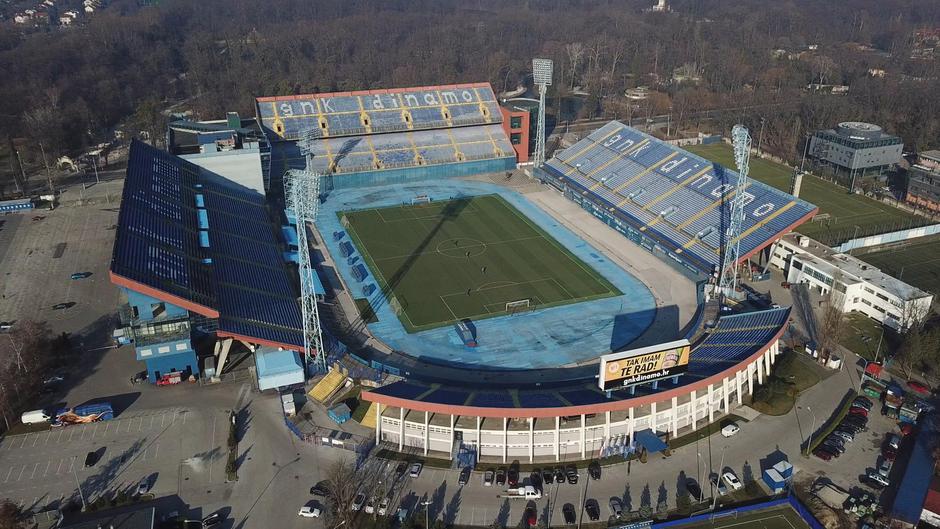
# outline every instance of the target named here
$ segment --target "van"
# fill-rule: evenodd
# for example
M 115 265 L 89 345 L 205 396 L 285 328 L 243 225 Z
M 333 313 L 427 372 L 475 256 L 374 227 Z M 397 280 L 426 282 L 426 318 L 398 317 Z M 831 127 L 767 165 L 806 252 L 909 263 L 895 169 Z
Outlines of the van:
M 37 424 L 47 422 L 49 422 L 51 418 L 50 416 L 46 414 L 44 410 L 38 409 L 40 410 L 35 410 L 24 412 L 21 417 L 21 422 L 24 424 Z

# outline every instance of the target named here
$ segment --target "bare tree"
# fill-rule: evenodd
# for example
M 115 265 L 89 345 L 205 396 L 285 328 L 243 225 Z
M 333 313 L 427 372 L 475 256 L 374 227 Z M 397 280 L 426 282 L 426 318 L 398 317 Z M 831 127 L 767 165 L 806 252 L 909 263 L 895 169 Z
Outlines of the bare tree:
M 832 352 L 838 348 L 847 328 L 847 320 L 842 310 L 844 294 L 838 290 L 843 287 L 840 275 L 836 274 L 833 278 L 833 287 L 824 297 L 822 304 L 823 308 L 820 320 L 818 340 L 819 358 L 827 362 Z
M 0 500 L 0 529 L 26 529 L 26 524 L 23 513 L 19 506 L 8 499 Z
M 352 512 L 350 508 L 358 489 L 361 484 L 354 461 L 345 458 L 333 463 L 327 471 L 326 481 L 327 487 L 327 497 L 329 504 L 331 516 L 335 517 L 334 524 L 342 522 L 345 527 L 352 527 Z
M 579 42 L 565 44 L 565 50 L 567 54 L 570 68 L 570 84 L 569 89 L 574 89 L 578 69 L 585 53 L 585 46 Z

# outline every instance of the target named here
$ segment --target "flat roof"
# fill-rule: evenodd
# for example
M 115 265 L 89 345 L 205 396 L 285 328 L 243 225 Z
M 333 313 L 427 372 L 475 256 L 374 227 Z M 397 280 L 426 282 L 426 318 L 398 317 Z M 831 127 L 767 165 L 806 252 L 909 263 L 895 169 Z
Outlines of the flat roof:
M 95 517 L 88 520 L 70 524 L 63 525 L 61 529 L 99 529 L 103 528 L 124 529 L 152 529 L 155 525 L 155 509 L 152 507 L 126 512 L 112 513 L 102 513 Z
M 813 265 L 831 276 L 838 272 L 843 274 L 841 279 L 844 283 L 851 284 L 864 281 L 894 295 L 900 299 L 907 301 L 931 296 L 931 294 L 891 276 L 883 272 L 876 267 L 848 254 L 836 252 L 829 247 L 813 239 L 797 233 L 788 233 L 782 239 L 799 248 L 811 256 L 801 256 L 802 260 Z M 806 237 L 810 241 L 809 246 L 803 247 L 798 244 L 801 237 Z

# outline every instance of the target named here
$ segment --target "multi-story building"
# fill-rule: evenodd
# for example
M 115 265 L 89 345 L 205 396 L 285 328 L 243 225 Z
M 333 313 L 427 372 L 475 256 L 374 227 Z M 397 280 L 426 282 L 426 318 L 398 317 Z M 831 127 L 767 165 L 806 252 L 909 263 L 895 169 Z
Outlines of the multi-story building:
M 129 302 L 119 310 L 121 322 L 125 328 L 126 336 L 134 342 L 137 361 L 144 362 L 150 382 L 155 382 L 165 375 L 177 371 L 185 376 L 198 375 L 200 371 L 197 357 L 193 344 L 193 337 L 189 313 L 186 309 L 127 288 L 122 288 Z
M 908 171 L 909 181 L 906 196 L 906 201 L 911 204 L 931 211 L 940 213 L 940 150 L 931 150 L 919 154 L 916 161 Z
M 880 175 L 897 163 L 901 158 L 903 143 L 899 137 L 885 133 L 880 126 L 859 122 L 842 122 L 834 129 L 817 131 L 811 138 L 807 154 L 818 163 L 829 166 L 837 174 L 849 177 L 853 187 L 856 178 L 871 175 Z
M 502 125 L 515 151 L 518 163 L 524 163 L 529 160 L 530 152 L 530 131 L 532 124 L 532 112 L 538 108 L 525 101 L 503 102 L 500 106 L 500 111 L 503 116 Z
M 795 233 L 789 233 L 779 240 L 771 256 L 771 263 L 784 271 L 787 281 L 793 284 L 804 283 L 824 295 L 834 292 L 830 299 L 845 313 L 856 311 L 895 329 L 904 329 L 928 314 L 933 300 L 932 295 L 889 275 L 861 260 L 845 253 L 839 253 L 811 238 Z

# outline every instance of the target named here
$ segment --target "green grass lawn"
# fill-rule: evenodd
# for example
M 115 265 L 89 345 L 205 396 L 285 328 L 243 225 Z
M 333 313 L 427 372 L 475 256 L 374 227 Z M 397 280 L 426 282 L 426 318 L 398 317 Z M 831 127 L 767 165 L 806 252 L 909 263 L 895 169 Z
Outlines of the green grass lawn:
M 799 227 L 797 231 L 829 245 L 836 245 L 854 237 L 857 225 L 859 236 L 883 233 L 925 224 L 927 220 L 878 201 L 856 194 L 848 194 L 846 189 L 808 174 L 802 181 L 800 197 L 818 207 L 819 213 L 831 215 L 829 219 L 808 222 Z M 793 170 L 783 165 L 755 157 L 750 159 L 750 177 L 789 193 Z M 731 145 L 718 144 L 690 146 L 685 148 L 693 153 L 730 168 L 735 169 Z
M 886 353 L 895 343 L 897 339 L 893 330 L 889 328 L 884 330 L 885 335 L 880 347 L 880 353 L 878 352 L 879 342 L 882 338 L 883 326 L 874 320 L 860 313 L 853 313 L 846 316 L 846 330 L 840 342 L 843 346 L 869 361 L 874 360 L 877 353 L 883 362 Z
M 732 514 L 720 515 L 709 520 L 686 524 L 675 525 L 674 527 L 685 529 L 733 527 L 737 529 L 808 529 L 808 524 L 788 505 L 768 509 L 748 512 L 736 516 Z
M 880 251 L 862 254 L 858 254 L 859 258 L 879 268 L 883 271 L 906 282 L 924 290 L 940 295 L 940 236 L 922 238 L 903 245 L 895 245 Z
M 496 194 L 473 198 L 339 213 L 345 219 L 350 234 L 385 294 L 392 293 L 402 309 L 399 316 L 406 330 L 413 332 L 445 325 L 464 319 L 479 319 L 506 314 L 506 302 L 529 299 L 532 307 L 539 308 L 620 295 L 615 287 Z

